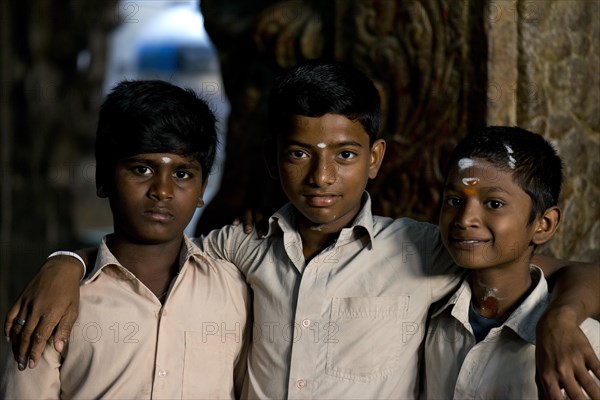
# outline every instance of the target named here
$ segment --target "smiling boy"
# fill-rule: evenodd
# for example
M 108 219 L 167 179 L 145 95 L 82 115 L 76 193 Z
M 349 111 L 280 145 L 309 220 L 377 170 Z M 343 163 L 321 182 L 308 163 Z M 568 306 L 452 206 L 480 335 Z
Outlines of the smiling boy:
M 425 347 L 425 398 L 491 398 L 538 399 L 538 393 L 535 383 L 535 327 L 549 300 L 548 286 L 541 270 L 530 262 L 535 248 L 551 239 L 560 222 L 561 212 L 557 206 L 562 182 L 562 164 L 551 145 L 540 136 L 516 127 L 489 127 L 472 134 L 459 143 L 451 156 L 445 185 L 439 226 L 443 241 L 456 263 L 470 272 L 454 295 L 440 306 L 431 319 Z M 600 323 L 588 318 L 581 326 L 594 348 L 596 355 L 600 355 Z
M 48 345 L 37 368 L 19 372 L 15 363 L 8 359 L 0 387 L 0 398 L 136 398 L 234 398 L 241 388 L 245 373 L 247 336 L 246 325 L 249 302 L 246 284 L 234 265 L 211 259 L 182 234 L 196 208 L 203 205 L 202 197 L 211 169 L 217 143 L 214 117 L 207 104 L 193 93 L 161 81 L 132 81 L 120 83 L 107 97 L 100 111 L 96 140 L 96 183 L 98 196 L 108 198 L 113 216 L 114 233 L 105 237 L 99 247 L 95 266 L 82 285 L 79 316 L 73 327 L 72 335 L 61 354 Z
M 245 234 L 242 226 L 224 228 L 196 241 L 210 255 L 230 261 L 240 268 L 253 292 L 254 330 L 248 361 L 248 378 L 244 387 L 244 398 L 336 398 L 413 398 L 418 396 L 419 353 L 429 306 L 453 290 L 459 282 L 462 273 L 444 247 L 437 226 L 404 218 L 396 220 L 372 215 L 370 198 L 365 189 L 368 180 L 376 176 L 385 152 L 385 142 L 379 138 L 379 97 L 374 85 L 364 74 L 345 64 L 315 61 L 295 67 L 279 80 L 271 92 L 269 118 L 274 159 L 272 165 L 290 202 L 270 217 L 268 234 L 263 238 Z M 590 284 L 570 291 L 577 317 L 584 313 L 578 306 L 584 304 L 593 312 L 600 307 L 593 291 L 598 288 L 592 272 L 581 280 Z M 81 267 L 64 256 L 49 263 L 43 270 L 41 281 L 72 287 L 78 278 L 73 272 L 43 273 L 64 264 L 79 273 Z M 35 316 L 28 316 L 23 303 L 9 317 L 29 319 L 26 331 L 38 324 Z M 62 293 L 53 293 L 42 300 L 42 304 L 62 303 Z M 22 357 L 28 343 L 21 343 L 18 357 Z

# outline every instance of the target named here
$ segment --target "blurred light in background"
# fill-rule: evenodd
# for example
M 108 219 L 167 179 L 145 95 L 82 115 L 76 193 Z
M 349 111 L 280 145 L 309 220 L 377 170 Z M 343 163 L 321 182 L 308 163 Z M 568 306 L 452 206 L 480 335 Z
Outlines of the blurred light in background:
M 229 112 L 229 104 L 225 96 L 216 52 L 205 30 L 198 0 L 186 1 L 152 0 L 121 0 L 118 5 L 118 13 L 121 23 L 110 35 L 103 93 L 107 94 L 114 85 L 124 79 L 161 79 L 180 86 L 193 89 L 208 102 L 217 116 L 220 146 L 204 197 L 205 203 L 209 203 L 219 189 L 225 155 L 226 123 Z M 95 218 L 79 224 L 78 232 L 82 240 L 91 244 L 97 244 L 102 236 L 112 231 L 112 217 L 106 201 L 101 204 L 102 200 L 82 195 L 82 199 L 89 199 L 81 204 L 82 210 L 95 210 Z M 192 235 L 197 221 L 203 209 L 198 209 L 186 231 L 187 235 Z M 96 192 L 92 182 L 84 190 L 92 194 Z M 86 63 L 85 56 L 80 63 Z

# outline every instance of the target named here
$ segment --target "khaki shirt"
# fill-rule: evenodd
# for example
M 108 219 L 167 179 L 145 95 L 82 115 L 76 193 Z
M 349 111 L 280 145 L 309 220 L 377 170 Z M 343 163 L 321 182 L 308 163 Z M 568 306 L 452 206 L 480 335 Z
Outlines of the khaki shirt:
M 246 319 L 247 309 L 250 305 L 246 284 L 238 270 L 231 264 L 209 258 L 185 237 L 180 257 L 181 270 L 172 284 L 164 307 L 153 293 L 115 259 L 103 241 L 100 247 L 94 271 L 81 288 L 80 313 L 67 346 L 61 357 L 50 344 L 44 352 L 39 366 L 19 373 L 13 358 L 9 355 L 5 374 L 2 378 L 1 398 L 69 398 L 167 399 L 234 398 L 234 383 L 240 388 L 244 378 L 246 361 L 245 344 L 247 340 Z
M 254 324 L 245 394 L 248 398 L 360 399 L 402 399 L 418 397 L 419 348 L 425 334 L 425 323 L 429 306 L 454 289 L 459 281 L 461 273 L 445 250 L 437 226 L 408 219 L 392 219 L 372 216 L 370 198 L 365 194 L 363 206 L 351 227 L 342 230 L 336 242 L 306 264 L 303 256 L 301 239 L 296 229 L 294 208 L 288 203 L 270 219 L 270 229 L 265 239 L 258 239 L 255 234 L 245 235 L 242 227 L 228 227 L 210 233 L 203 241 L 205 251 L 212 256 L 229 260 L 241 269 L 253 291 Z
M 500 327 L 491 329 L 485 339 L 477 344 L 469 322 L 469 309 L 471 301 L 471 287 L 464 281 L 461 286 L 442 308 L 432 316 L 425 347 L 425 386 L 424 399 L 539 399 L 535 379 L 535 333 L 537 322 L 546 308 L 549 298 L 547 283 L 540 268 L 532 267 L 532 277 L 537 286 Z M 588 319 L 581 325 L 597 355 L 600 355 L 600 323 L 592 319 Z

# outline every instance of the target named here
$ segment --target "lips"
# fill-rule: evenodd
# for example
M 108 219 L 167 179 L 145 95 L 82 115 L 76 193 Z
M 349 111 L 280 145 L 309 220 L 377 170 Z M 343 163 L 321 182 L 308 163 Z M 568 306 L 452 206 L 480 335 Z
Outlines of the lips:
M 340 197 L 336 194 L 324 193 L 322 194 L 305 194 L 304 196 L 306 199 L 308 204 L 313 207 L 328 207 L 334 204 Z
M 491 239 L 478 238 L 462 237 L 451 237 L 449 238 L 449 242 L 451 246 L 462 249 L 470 249 L 487 244 Z
M 174 219 L 174 215 L 168 209 L 160 207 L 154 207 L 143 212 L 143 215 L 147 217 L 152 220 L 159 222 L 167 222 Z

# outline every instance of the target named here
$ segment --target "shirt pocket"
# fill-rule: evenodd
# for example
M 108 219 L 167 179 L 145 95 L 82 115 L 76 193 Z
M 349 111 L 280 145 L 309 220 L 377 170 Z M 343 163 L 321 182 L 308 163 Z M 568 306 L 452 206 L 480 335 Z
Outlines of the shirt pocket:
M 410 296 L 386 297 L 333 298 L 330 317 L 330 327 L 335 333 L 329 337 L 327 343 L 326 374 L 337 377 L 362 382 L 367 382 L 384 378 L 400 366 L 400 352 L 402 336 L 402 322 L 406 319 Z
M 235 356 L 235 347 L 229 344 L 230 341 L 221 341 L 219 336 L 218 340 L 214 337 L 201 332 L 193 331 L 185 331 L 185 349 L 182 391 L 182 398 L 187 399 L 209 398 L 214 399 L 227 399 L 233 397 L 233 368 Z

